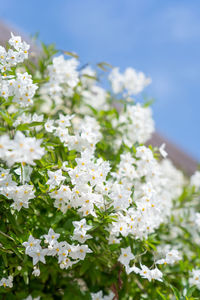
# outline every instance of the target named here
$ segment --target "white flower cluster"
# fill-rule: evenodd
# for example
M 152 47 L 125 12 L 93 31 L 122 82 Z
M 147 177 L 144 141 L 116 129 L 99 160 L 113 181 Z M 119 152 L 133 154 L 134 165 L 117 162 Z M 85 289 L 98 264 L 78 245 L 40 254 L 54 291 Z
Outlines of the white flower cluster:
M 109 190 L 109 194 L 113 202 L 115 209 L 118 210 L 118 219 L 110 226 L 110 243 L 117 243 L 117 238 L 121 235 L 125 237 L 129 234 L 133 235 L 137 238 L 147 237 L 148 234 L 151 233 L 162 224 L 171 213 L 172 201 L 175 197 L 181 193 L 181 188 L 184 182 L 182 174 L 166 161 L 160 164 L 158 162 L 153 156 L 152 150 L 144 146 L 139 146 L 136 151 L 136 160 L 128 153 L 121 155 L 121 160 L 117 172 L 112 174 L 115 180 Z M 141 179 L 145 177 L 145 183 Z M 134 187 L 134 192 L 131 197 L 132 191 Z
M 32 100 L 36 90 L 38 88 L 36 84 L 33 84 L 32 77 L 26 72 L 21 74 L 17 72 L 16 75 L 11 75 L 7 76 L 6 72 L 19 63 L 24 61 L 24 59 L 28 58 L 28 51 L 29 47 L 26 43 L 21 41 L 21 37 L 12 35 L 10 41 L 9 39 L 9 43 L 15 50 L 9 49 L 7 53 L 4 47 L 0 46 L 0 70 L 5 73 L 0 76 L 0 91 L 1 89 L 0 96 L 7 100 L 9 97 L 13 97 L 12 101 L 20 104 L 20 106 L 28 106 L 34 102 Z
M 9 169 L 6 169 L 0 168 L 0 193 L 9 199 L 13 199 L 14 203 L 10 206 L 16 210 L 20 211 L 22 207 L 27 208 L 29 207 L 29 200 L 34 198 L 35 197 L 34 192 L 34 186 L 26 184 L 24 185 L 17 186 L 16 182 L 12 180 L 12 176 Z M 23 166 L 22 168 L 22 173 L 23 171 Z
M 73 126 L 74 124 L 74 135 L 73 135 L 69 137 L 69 141 L 67 145 L 70 151 L 74 149 L 80 152 L 87 150 L 91 153 L 94 153 L 96 146 L 97 143 L 101 140 L 102 136 L 101 132 L 100 131 L 100 126 L 96 119 L 92 117 L 88 116 L 86 116 L 82 119 L 78 119 L 78 118 L 74 119 Z
M 21 124 L 29 124 L 35 122 L 43 122 L 44 116 L 45 115 L 39 115 L 35 113 L 33 115 L 29 114 L 27 114 L 23 112 L 20 116 L 19 115 L 13 124 L 14 127 L 16 127 Z M 40 130 L 42 128 L 40 127 L 39 127 Z M 38 129 L 38 127 L 36 128 Z
M 4 76 L 4 77 L 0 79 L 1 95 L 3 98 L 8 99 L 8 97 L 12 96 L 13 100 L 12 101 L 20 104 L 20 106 L 27 106 L 34 103 L 32 99 L 35 94 L 35 92 L 38 88 L 36 84 L 33 84 L 32 78 L 33 77 L 26 72 L 24 73 L 16 73 L 16 78 L 12 78 Z
M 81 92 L 82 96 L 85 103 L 93 107 L 94 109 L 99 110 L 104 110 L 108 109 L 108 105 L 106 103 L 107 93 L 103 88 L 96 85 L 94 85 L 89 88 L 91 89 L 84 90 Z M 81 111 L 84 112 L 84 110 Z
M 59 119 L 55 121 L 50 120 L 45 123 L 45 128 L 47 132 L 54 132 L 54 134 L 60 138 L 61 142 L 63 142 L 65 147 L 66 145 L 69 150 L 73 150 L 82 151 L 86 150 L 94 154 L 95 146 L 100 140 L 102 136 L 100 132 L 100 127 L 98 123 L 93 117 L 87 116 L 83 120 L 76 118 L 74 121 L 74 135 L 70 134 L 68 128 L 72 126 L 71 121 L 74 117 L 74 115 L 65 115 L 59 114 Z
M 152 151 L 144 146 L 137 147 L 136 158 L 134 158 L 128 153 L 121 155 L 121 160 L 117 172 L 112 173 L 112 178 L 108 182 L 106 179 L 110 169 L 109 163 L 100 159 L 95 159 L 93 154 L 95 143 L 91 139 L 89 144 L 81 144 L 82 135 L 79 135 L 80 139 L 76 138 L 77 143 L 69 143 L 81 153 L 81 157 L 76 159 L 77 166 L 73 168 L 67 166 L 69 162 L 63 163 L 63 170 L 68 172 L 74 188 L 70 189 L 68 186 L 62 185 L 57 189 L 49 194 L 55 199 L 54 205 L 64 213 L 71 208 L 76 208 L 79 213 L 84 216 L 91 215 L 96 216 L 94 205 L 103 210 L 113 206 L 117 214 L 117 220 L 109 227 L 110 236 L 109 243 L 117 242 L 118 237 L 122 236 L 133 235 L 137 238 L 142 238 L 153 232 L 170 215 L 172 206 L 172 200 L 180 194 L 184 182 L 182 174 L 174 168 L 168 160 L 164 160 L 160 164 L 153 156 Z M 54 172 L 48 171 L 49 179 L 46 183 L 50 185 L 50 189 L 57 187 L 65 180 L 61 170 Z M 88 134 L 83 137 L 88 139 L 91 136 Z M 133 187 L 134 189 L 134 198 L 135 206 L 133 203 Z M 91 142 L 93 147 L 91 152 L 90 144 Z M 141 181 L 145 176 L 145 182 Z
M 144 73 L 142 72 L 137 72 L 132 67 L 131 69 L 130 67 L 126 69 L 124 73 L 120 73 L 118 68 L 113 68 L 109 75 L 109 79 L 111 83 L 113 92 L 117 94 L 122 92 L 125 90 L 129 96 L 132 95 L 136 95 L 141 92 L 145 87 L 151 83 L 151 79 L 146 77 Z
M 134 268 L 133 271 L 137 274 L 138 274 L 143 278 L 148 279 L 150 281 L 155 280 L 162 281 L 162 277 L 163 275 L 161 271 L 156 268 L 152 269 L 150 269 L 144 265 L 143 266 L 142 264 L 140 269 L 135 267 L 132 268 Z
M 122 137 L 117 141 L 120 146 L 123 140 L 125 144 L 130 147 L 136 142 L 143 143 L 147 142 L 151 137 L 151 136 L 154 131 L 154 122 L 152 118 L 152 112 L 150 108 L 151 107 L 142 107 L 139 103 L 135 105 L 127 105 L 126 110 L 125 112 L 121 112 L 118 120 L 114 120 L 113 122 L 113 126 L 117 128 L 121 133 Z
M 191 271 L 191 275 L 189 279 L 189 284 L 192 286 L 196 286 L 200 291 L 200 269 L 194 269 Z
M 67 162 L 64 164 L 63 169 L 68 172 L 71 179 L 71 183 L 74 185 L 72 189 L 66 186 L 61 185 L 59 189 L 54 191 L 50 193 L 51 197 L 55 199 L 54 206 L 60 209 L 64 213 L 70 208 L 76 208 L 79 213 L 84 216 L 90 215 L 96 216 L 94 205 L 95 205 L 101 209 L 105 209 L 105 204 L 103 195 L 108 195 L 108 187 L 105 186 L 106 177 L 110 169 L 109 163 L 104 161 L 100 158 L 95 161 L 93 154 L 89 151 L 85 150 L 85 151 L 81 153 L 81 157 L 76 159 L 77 166 L 74 168 L 70 168 L 65 166 Z
M 45 92 L 51 96 L 56 103 L 60 103 L 60 98 L 64 95 L 69 97 L 73 95 L 74 91 L 73 92 L 74 87 L 78 84 L 79 80 L 79 74 L 77 70 L 78 64 L 79 64 L 78 60 L 74 58 L 68 59 L 66 60 L 63 55 L 54 58 L 53 59 L 52 65 L 48 65 L 48 74 L 50 78 L 48 83 L 46 83 L 43 87 L 43 91 L 41 92 L 45 93 Z M 64 84 L 67 85 L 67 88 L 64 87 Z
M 172 250 L 166 253 L 166 257 L 163 259 L 159 259 L 161 260 L 156 261 L 156 264 L 166 264 L 164 265 L 168 264 L 172 265 L 177 262 L 181 260 L 181 256 L 178 250 L 172 249 Z
M 8 42 L 10 45 L 10 46 L 14 48 L 14 50 L 10 48 L 7 52 L 6 49 L 4 47 L 0 46 L 0 68 L 1 72 L 6 72 L 6 71 L 11 69 L 11 67 L 15 66 L 23 61 L 28 58 L 28 51 L 30 47 L 25 41 L 22 41 L 20 36 L 15 36 L 13 35 L 15 34 L 11 33 L 11 37 Z
M 0 281 L 0 286 L 3 286 L 5 289 L 7 287 L 12 288 L 13 286 L 13 276 L 9 276 L 8 278 L 2 278 Z
M 60 234 L 55 233 L 52 228 L 50 228 L 48 234 L 41 237 L 45 239 L 45 241 L 48 245 L 48 248 L 42 248 L 41 243 L 41 239 L 36 239 L 30 234 L 28 241 L 23 243 L 23 246 L 26 248 L 25 253 L 30 256 L 33 260 L 33 265 L 36 265 L 40 261 L 45 264 L 46 263 L 45 256 L 57 256 L 58 262 L 60 264 L 60 268 L 65 269 L 70 267 L 81 260 L 84 260 L 87 253 L 92 253 L 92 250 L 86 244 L 78 245 L 80 244 L 75 245 L 71 245 L 65 241 L 59 242 L 58 241 Z M 89 229 L 85 223 L 85 227 L 81 222 L 79 231 L 83 233 Z M 38 276 L 38 269 L 35 269 L 33 274 Z M 77 225 L 78 221 L 75 225 Z M 77 231 L 77 227 L 76 229 L 75 231 Z
M 131 248 L 130 246 L 126 248 L 121 248 L 121 254 L 118 259 L 118 260 L 121 264 L 125 266 L 126 270 L 126 271 L 128 274 L 132 271 L 134 270 L 129 266 L 131 259 L 132 261 L 135 257 L 132 253 Z
M 82 244 L 83 243 L 85 243 L 85 241 L 92 238 L 92 236 L 88 234 L 87 235 L 87 231 L 91 229 L 93 227 L 91 226 L 86 224 L 86 219 L 83 218 L 81 221 L 75 221 L 73 222 L 73 226 L 75 227 L 72 239 L 77 241 Z
M 62 170 L 60 170 L 53 172 L 48 170 L 48 174 L 49 178 L 46 184 L 48 184 L 50 189 L 54 189 L 55 187 L 60 185 L 60 183 L 66 179 L 63 175 L 62 177 Z
M 130 262 L 131 260 L 135 260 L 137 258 L 132 254 L 130 246 L 126 248 L 121 248 L 121 254 L 118 259 L 118 260 L 121 264 L 125 266 L 125 269 L 128 275 L 132 272 L 138 274 L 144 278 L 146 278 L 150 281 L 154 279 L 155 280 L 157 280 L 162 281 L 162 277 L 163 275 L 161 271 L 157 269 L 157 267 L 153 269 L 152 270 L 145 266 L 146 265 L 141 265 L 140 269 L 136 267 L 135 264 L 131 267 L 130 266 Z M 168 252 L 167 251 L 166 258 L 164 259 L 159 260 L 155 263 L 157 264 L 170 264 L 172 265 L 180 260 L 181 260 L 181 256 L 177 250 L 172 250 Z
M 6 161 L 7 165 L 11 166 L 15 163 L 26 163 L 30 165 L 35 165 L 34 160 L 42 159 L 40 158 L 45 154 L 45 150 L 41 146 L 42 140 L 39 140 L 34 137 L 26 137 L 22 132 L 18 131 L 17 131 L 15 135 L 14 139 L 11 140 L 8 135 L 4 135 L 0 136 L 0 159 Z
M 30 200 L 34 198 L 38 187 L 31 184 L 31 173 L 36 164 L 34 160 L 40 160 L 45 153 L 44 149 L 41 145 L 43 141 L 32 137 L 32 133 L 45 128 L 44 138 L 57 140 L 59 138 L 64 147 L 74 155 L 74 159 L 62 162 L 60 170 L 55 163 L 50 170 L 39 172 L 41 176 L 47 173 L 46 183 L 50 197 L 54 199 L 54 206 L 64 214 L 72 208 L 79 214 L 75 216 L 82 218 L 73 220 L 74 231 L 67 241 L 58 241 L 61 235 L 50 228 L 48 233 L 36 240 L 31 234 L 27 241 L 23 243 L 25 253 L 33 259 L 33 276 L 40 276 L 39 262 L 46 263 L 47 256 L 55 256 L 61 269 L 67 269 L 85 258 L 88 253 L 92 253 L 92 246 L 88 247 L 87 240 L 94 239 L 92 232 L 94 218 L 98 218 L 98 214 L 109 211 L 109 225 L 105 225 L 107 244 L 119 244 L 128 236 L 134 240 L 144 240 L 163 223 L 168 221 L 173 212 L 173 200 L 180 196 L 184 182 L 184 177 L 166 158 L 167 154 L 163 144 L 159 150 L 164 159 L 160 162 L 154 156 L 154 151 L 145 146 L 137 146 L 146 142 L 151 136 L 154 130 L 154 124 L 150 107 L 143 107 L 139 104 L 126 106 L 126 111 L 119 113 L 119 119 L 111 121 L 114 129 L 119 133 L 118 140 L 111 139 L 112 147 L 115 156 L 115 145 L 118 151 L 122 143 L 131 148 L 121 154 L 119 163 L 110 171 L 114 161 L 107 161 L 99 156 L 98 148 L 103 140 L 103 131 L 96 119 L 86 114 L 89 105 L 97 110 L 105 110 L 110 107 L 108 103 L 108 93 L 96 84 L 96 73 L 89 67 L 77 72 L 78 62 L 75 58 L 66 60 L 64 56 L 54 57 L 52 65 L 48 67 L 49 82 L 42 87 L 41 91 L 57 104 L 66 104 L 56 107 L 56 113 L 51 113 L 55 119 L 45 120 L 44 115 L 30 114 L 24 112 L 21 108 L 15 119 L 13 126 L 38 122 L 44 122 L 29 134 L 27 129 L 24 133 L 17 131 L 0 136 L 0 158 L 12 169 L 0 168 L 0 193 L 9 199 L 13 199 L 12 208 L 18 211 L 23 207 L 28 209 Z M 127 274 L 133 272 L 150 281 L 155 280 L 162 281 L 163 274 L 155 265 L 160 264 L 173 264 L 181 259 L 180 253 L 174 249 L 168 250 L 162 258 L 154 262 L 152 269 L 140 263 L 140 268 L 135 266 L 138 256 L 133 254 L 130 246 L 122 249 L 118 260 L 125 268 Z M 12 95 L 12 101 L 24 106 L 31 104 L 37 87 L 28 73 L 16 73 L 16 76 L 0 76 L 0 83 L 1 95 L 6 99 Z M 122 75 L 118 69 L 113 69 L 109 77 L 115 94 L 125 91 L 128 96 L 137 94 L 152 81 L 142 73 L 129 68 Z M 27 56 L 28 45 L 12 35 L 10 44 L 16 50 L 8 50 L 0 60 L 1 70 L 8 70 Z M 80 97 L 80 106 L 71 111 L 64 99 L 74 95 L 75 90 Z M 91 294 L 92 300 L 98 299 L 111 300 L 115 295 L 111 292 L 108 296 L 103 295 L 103 291 Z M 200 172 L 196 172 L 191 179 L 191 183 L 198 192 L 200 185 Z M 195 284 L 200 287 L 198 270 L 193 270 L 190 284 Z M 12 286 L 12 277 L 2 278 L 0 282 L 0 286 Z M 9 59 L 9 51 L 14 51 L 13 58 Z M 200 225 L 200 219 L 197 212 L 196 224 Z M 53 146 L 45 146 L 52 151 Z M 89 215 L 90 222 L 86 220 Z M 27 299 L 33 299 L 30 295 Z M 96 247 L 102 246 L 97 243 Z
M 135 257 L 132 253 L 131 251 L 131 247 L 130 246 L 126 248 L 121 248 L 121 255 L 119 256 L 118 260 L 123 266 L 124 264 L 127 274 L 129 274 L 132 272 L 133 272 L 140 275 L 140 276 L 149 280 L 149 281 L 154 280 L 162 281 L 162 277 L 163 275 L 161 271 L 156 268 L 151 270 L 152 269 L 150 269 L 144 265 L 139 266 L 142 268 L 137 268 L 135 265 L 131 267 L 129 266 L 131 260 L 135 259 Z

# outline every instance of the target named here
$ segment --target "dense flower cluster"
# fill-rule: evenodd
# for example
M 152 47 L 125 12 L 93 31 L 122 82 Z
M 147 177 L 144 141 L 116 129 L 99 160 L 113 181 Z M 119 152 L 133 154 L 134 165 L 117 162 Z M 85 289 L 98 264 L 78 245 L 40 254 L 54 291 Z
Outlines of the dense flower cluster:
M 71 245 L 64 241 L 60 242 L 57 241 L 60 235 L 55 233 L 52 228 L 50 228 L 48 234 L 42 237 L 45 238 L 45 242 L 48 244 L 48 248 L 42 248 L 40 239 L 36 239 L 30 234 L 28 241 L 23 243 L 23 246 L 26 248 L 25 253 L 30 256 L 33 260 L 33 265 L 36 265 L 40 261 L 45 264 L 46 263 L 45 256 L 57 256 L 58 262 L 61 268 L 66 269 L 70 267 L 79 261 L 84 259 L 87 253 L 93 252 L 88 247 L 88 245 Z M 80 243 L 84 243 L 90 236 L 86 234 L 86 231 L 91 228 L 84 223 L 85 219 L 81 220 L 83 221 L 78 222 L 74 222 L 76 227 L 75 232 L 73 239 L 77 240 L 82 239 Z M 39 269 L 33 271 L 34 275 L 38 276 Z
M 64 92 L 66 92 L 62 86 L 62 84 L 67 84 L 68 87 L 67 92 L 70 95 L 74 94 L 73 93 L 73 89 L 77 84 L 79 80 L 78 77 L 79 75 L 77 71 L 78 62 L 77 60 L 73 58 L 69 60 L 65 60 L 63 55 L 57 57 L 54 57 L 52 65 L 48 65 L 48 72 L 50 79 L 49 81 L 44 87 L 50 96 L 54 97 L 54 101 L 56 98 L 58 102 L 60 97 Z
M 28 51 L 30 47 L 25 41 L 22 41 L 20 36 L 14 36 L 13 32 L 12 34 L 11 32 L 11 37 L 8 42 L 10 44 L 11 48 L 7 51 L 6 50 L 4 47 L 0 46 L 0 68 L 1 72 L 6 72 L 7 70 L 11 70 L 11 67 L 15 66 L 20 63 L 21 63 L 26 59 L 28 58 Z
M 196 241 L 200 224 L 200 213 L 195 209 L 175 207 L 177 199 L 183 202 L 183 190 L 186 180 L 182 172 L 176 169 L 167 157 L 164 144 L 154 149 L 145 145 L 154 131 L 154 123 L 150 107 L 135 102 L 130 96 L 138 94 L 152 81 L 141 72 L 137 73 L 134 69 L 128 67 L 122 75 L 116 67 L 109 73 L 112 91 L 108 92 L 98 83 L 98 72 L 89 66 L 81 68 L 77 58 L 66 59 L 64 55 L 54 56 L 55 52 L 50 53 L 51 48 L 45 48 L 48 57 L 44 63 L 39 62 L 36 73 L 20 73 L 17 65 L 27 58 L 29 46 L 18 37 L 13 35 L 9 41 L 10 49 L 0 48 L 1 56 L 0 64 L 2 73 L 0 78 L 1 100 L 0 173 L 0 203 L 4 222 L 0 231 L 0 249 L 3 253 L 2 276 L 0 282 L 3 294 L 9 288 L 19 285 L 23 291 L 20 275 L 27 286 L 17 299 L 39 299 L 43 297 L 61 299 L 72 299 L 71 291 L 76 289 L 79 299 L 105 300 L 124 299 L 129 295 L 141 299 L 155 299 L 160 292 L 159 283 L 164 287 L 167 271 L 173 272 L 173 266 L 182 262 L 186 254 L 174 241 L 179 240 L 180 228 L 170 227 L 174 220 L 182 220 L 181 229 L 187 228 Z M 189 285 L 193 285 L 200 289 L 200 277 L 197 264 L 191 273 L 187 273 Z M 198 194 L 200 185 L 200 173 L 196 172 L 191 178 L 190 192 Z M 115 108 L 115 94 L 122 94 L 124 107 Z M 166 284 L 166 294 L 173 300 Z M 157 288 L 152 290 L 151 286 L 156 280 Z M 188 226 L 186 215 L 189 215 L 190 226 Z M 38 85 L 34 83 L 37 78 Z
M 2 73 L 0 76 L 0 88 L 1 92 L 0 93 L 3 98 L 7 100 L 9 97 L 13 97 L 13 102 L 17 102 L 22 106 L 27 106 L 33 104 L 32 99 L 34 95 L 37 88 L 37 84 L 33 84 L 32 77 L 27 72 L 23 73 L 16 72 L 16 75 L 7 75 L 7 71 L 11 70 L 12 67 L 18 64 L 23 62 L 24 60 L 28 58 L 28 50 L 30 46 L 23 41 L 21 41 L 21 37 L 12 35 L 11 39 L 7 42 L 15 49 L 10 48 L 7 52 L 4 47 L 0 46 L 0 69 Z
M 45 151 L 41 146 L 42 140 L 38 140 L 34 137 L 26 137 L 22 132 L 18 131 L 17 131 L 14 137 L 14 139 L 10 139 L 8 135 L 2 135 L 0 138 L 0 159 L 4 160 L 10 168 L 13 164 L 17 163 L 21 163 L 25 164 L 34 165 L 34 160 L 38 160 L 39 159 L 44 155 Z
M 126 145 L 127 144 L 130 148 L 133 143 L 139 142 L 140 143 L 144 143 L 148 141 L 151 137 L 151 136 L 154 131 L 154 122 L 153 122 L 151 109 L 148 107 L 143 107 L 138 103 L 139 104 L 132 106 L 127 104 L 126 111 L 120 114 L 119 120 L 114 120 L 113 125 L 117 127 L 120 126 L 120 130 L 122 134 L 123 139 L 120 141 L 117 142 L 120 143 L 123 141 Z
M 128 95 L 135 95 L 140 93 L 145 87 L 151 83 L 151 79 L 146 77 L 144 73 L 142 72 L 137 72 L 133 69 L 129 67 L 130 68 L 127 68 L 123 74 L 119 72 L 119 68 L 113 68 L 109 76 L 109 80 L 111 81 L 113 92 L 117 94 L 123 92 L 124 90 L 126 91 Z

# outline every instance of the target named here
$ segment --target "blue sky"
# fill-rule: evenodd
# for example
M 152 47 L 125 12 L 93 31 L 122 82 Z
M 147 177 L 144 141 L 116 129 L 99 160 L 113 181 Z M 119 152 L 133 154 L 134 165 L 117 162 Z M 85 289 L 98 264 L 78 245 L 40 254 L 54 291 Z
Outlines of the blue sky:
M 25 0 L 1 0 L 0 18 L 29 34 L 40 33 L 40 39 L 47 43 L 56 43 L 58 48 L 77 52 L 84 63 L 93 63 L 101 61 L 105 61 L 124 70 L 128 66 L 143 71 L 152 78 L 152 84 L 146 91 L 147 96 L 156 98 L 154 106 L 154 116 L 158 130 L 173 141 L 187 152 L 200 160 L 200 135 L 199 131 L 200 95 L 200 0 L 187 1 L 169 0 L 164 1 L 154 0 L 61 0 L 54 1 L 50 0 Z

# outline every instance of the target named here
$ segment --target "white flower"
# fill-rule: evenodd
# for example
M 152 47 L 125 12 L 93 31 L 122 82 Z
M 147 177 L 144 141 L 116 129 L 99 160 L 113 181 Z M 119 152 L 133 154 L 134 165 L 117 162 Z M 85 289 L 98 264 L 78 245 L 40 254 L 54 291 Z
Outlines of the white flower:
M 11 171 L 8 169 L 6 169 L 0 168 L 0 188 L 8 188 L 6 187 L 16 186 L 17 184 L 16 182 L 12 180 L 12 175 L 8 173 Z
M 151 279 L 154 280 L 163 281 L 162 278 L 163 275 L 161 271 L 156 268 L 152 270 L 151 271 Z
M 74 232 L 73 237 L 72 235 L 72 240 L 76 240 L 81 243 L 85 243 L 85 241 L 92 238 L 92 236 L 88 234 L 86 234 L 83 232 L 84 233 L 78 232 Z
M 36 239 L 31 235 L 30 234 L 28 241 L 23 243 L 22 245 L 25 247 L 26 247 L 26 249 L 25 253 L 29 255 L 30 252 L 34 251 L 40 247 L 41 240 L 37 239 Z
M 61 263 L 68 255 L 70 249 L 71 251 L 71 247 L 69 246 L 65 243 L 63 243 L 63 244 L 59 250 L 58 255 L 58 262 Z
M 165 143 L 164 143 L 160 146 L 159 151 L 163 158 L 165 158 L 169 155 L 168 154 L 165 150 L 165 145 L 166 147 Z
M 31 165 L 35 165 L 34 160 L 38 160 L 39 159 L 44 155 L 45 151 L 44 149 L 40 147 L 42 140 L 38 140 L 34 137 L 25 137 L 25 136 L 22 132 L 18 131 L 17 131 L 15 135 L 14 140 L 10 140 L 8 137 L 4 136 L 0 137 L 0 146 L 2 143 L 2 148 L 0 152 L 0 158 L 6 161 L 8 165 L 8 166 L 12 166 L 15 162 L 26 163 Z
M 61 169 L 54 172 L 48 170 L 48 173 L 49 179 L 46 184 L 50 186 L 50 190 L 51 189 L 57 186 L 63 181 L 66 179 L 63 175 L 62 177 L 62 170 Z
M 47 132 L 53 132 L 54 129 L 55 131 L 56 127 L 54 125 L 54 120 L 47 120 L 45 124 L 44 123 L 45 129 Z
M 150 282 L 152 278 L 151 277 L 151 270 L 147 267 L 145 265 L 141 265 L 141 269 L 139 274 L 144 278 L 148 279 Z
M 129 265 L 126 265 L 125 268 L 127 274 L 129 274 L 133 272 L 137 274 L 141 274 L 140 273 L 141 270 L 138 268 L 134 266 L 130 267 Z
M 77 259 L 84 260 L 87 253 L 92 253 L 92 251 L 93 250 L 89 249 L 88 245 L 77 245 L 79 246 L 74 246 L 74 248 L 72 252 L 71 254 L 70 252 L 70 256 L 74 259 Z
M 38 277 L 40 274 L 40 269 L 34 266 L 34 269 L 32 273 L 35 277 Z
M 60 268 L 63 269 L 67 269 L 71 267 L 72 265 L 76 263 L 76 260 L 75 262 L 70 260 L 67 256 L 66 258 L 64 258 L 60 264 Z
M 141 92 L 142 92 L 143 89 L 151 83 L 151 79 L 146 77 L 144 73 L 142 72 L 135 72 L 137 71 L 131 68 L 127 68 L 124 73 L 124 85 L 129 95 L 135 95 Z
M 190 286 L 196 286 L 200 291 L 200 269 L 193 269 L 191 273 L 191 275 L 189 279 L 189 282 Z
M 85 232 L 85 233 L 93 227 L 91 226 L 86 224 L 86 219 L 84 218 L 79 221 L 73 221 L 72 223 L 74 227 L 75 227 L 74 232 L 78 233 L 78 232 L 82 233 Z
M 150 281 L 155 280 L 162 281 L 162 277 L 163 275 L 161 271 L 156 268 L 151 270 L 147 267 L 145 265 L 141 265 L 141 270 L 139 272 L 140 275 L 144 278 L 148 279 Z
M 59 127 L 63 128 L 70 127 L 71 125 L 71 121 L 70 123 L 71 119 L 75 116 L 73 115 L 68 115 L 64 116 L 63 114 L 59 114 L 59 119 L 54 123 L 57 123 Z
M 22 46 L 21 37 L 19 36 L 14 36 L 14 35 L 11 31 L 11 37 L 8 42 L 10 42 L 8 43 L 16 49 L 16 50 L 20 50 Z
M 174 263 L 179 261 L 181 260 L 181 256 L 178 250 L 170 250 L 172 251 L 168 251 L 166 254 L 166 257 L 163 259 L 158 260 L 156 263 L 157 264 L 169 264 L 173 265 Z
M 44 263 L 44 264 L 46 263 L 45 258 L 46 254 L 47 256 L 48 249 L 42 249 L 41 246 L 39 246 L 34 249 L 35 250 L 29 251 L 28 255 L 33 258 L 33 265 L 35 265 L 40 261 Z
M 135 256 L 133 255 L 131 251 L 131 247 L 130 246 L 126 248 L 121 248 L 121 254 L 118 259 L 118 261 L 119 261 L 125 266 L 129 265 L 130 261 L 133 259 L 134 259 Z
M 26 184 L 25 185 L 17 186 L 11 186 L 7 188 L 7 196 L 8 198 L 12 198 L 14 201 L 14 203 L 10 206 L 19 211 L 20 211 L 22 207 L 28 208 L 29 206 L 29 200 L 34 198 L 35 197 L 34 192 L 33 190 L 34 186 Z
M 44 235 L 45 240 L 51 245 L 55 244 L 57 241 L 57 240 L 60 236 L 60 234 L 55 233 L 53 229 L 51 228 L 50 227 L 48 234 L 49 235 Z
M 96 293 L 91 293 L 92 300 L 103 300 L 103 293 L 104 292 L 100 291 Z
M 13 276 L 9 276 L 8 278 L 2 278 L 0 281 L 0 286 L 3 286 L 5 289 L 7 287 L 12 288 L 13 286 Z

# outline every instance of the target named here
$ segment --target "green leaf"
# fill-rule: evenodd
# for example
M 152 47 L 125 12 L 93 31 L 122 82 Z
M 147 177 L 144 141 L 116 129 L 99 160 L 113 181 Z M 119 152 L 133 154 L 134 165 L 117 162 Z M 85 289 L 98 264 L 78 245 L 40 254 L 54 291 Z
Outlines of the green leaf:
M 65 55 L 71 56 L 77 59 L 79 59 L 79 57 L 75 52 L 63 51 Z
M 173 286 L 170 284 L 169 285 L 169 286 L 172 290 L 176 298 L 176 300 L 180 300 L 181 298 L 180 294 L 177 288 Z
M 187 297 L 191 297 L 195 290 L 196 290 L 196 286 L 194 286 L 190 287 L 187 291 L 186 297 L 187 295 Z
M 167 299 L 161 292 L 157 287 L 156 291 L 163 300 L 167 300 Z
M 110 64 L 105 62 L 99 62 L 101 63 L 97 63 L 97 66 L 104 71 L 108 71 L 108 67 L 110 69 L 114 67 Z

